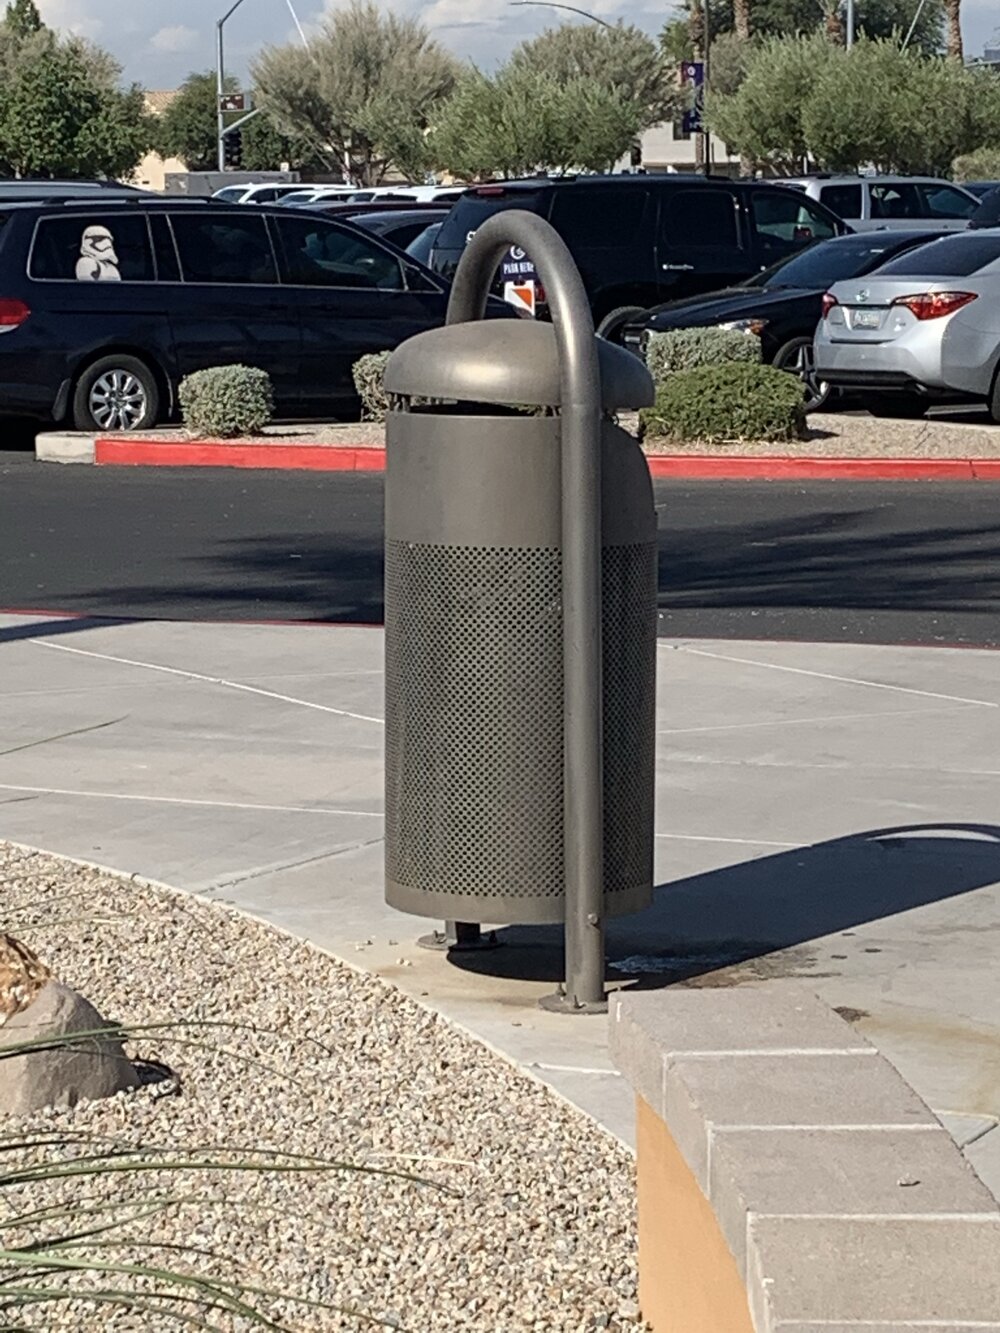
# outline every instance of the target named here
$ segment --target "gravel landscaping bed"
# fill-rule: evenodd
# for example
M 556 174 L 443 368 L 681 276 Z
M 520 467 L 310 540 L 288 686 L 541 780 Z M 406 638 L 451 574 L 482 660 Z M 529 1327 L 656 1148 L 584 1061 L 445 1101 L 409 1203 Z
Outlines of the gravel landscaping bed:
M 0 843 L 1 928 L 26 941 L 58 975 L 123 1027 L 179 1020 L 232 1026 L 173 1029 L 135 1037 L 129 1055 L 168 1067 L 142 1090 L 0 1126 L 0 1236 L 7 1247 L 59 1231 L 55 1224 L 11 1227 L 11 1217 L 62 1200 L 82 1209 L 110 1199 L 133 1204 L 115 1217 L 123 1226 L 66 1253 L 123 1263 L 150 1264 L 279 1291 L 284 1297 L 249 1296 L 275 1323 L 259 1326 L 244 1315 L 185 1307 L 212 1329 L 360 1330 L 380 1325 L 422 1333 L 480 1330 L 484 1333 L 588 1333 L 592 1330 L 637 1330 L 633 1163 L 627 1151 L 546 1089 L 376 978 L 358 973 L 308 946 L 226 908 Z M 181 1328 L 162 1306 L 162 1282 L 119 1273 L 113 1282 L 83 1272 L 44 1279 L 73 1298 L 4 1314 L 0 1285 L 0 1326 L 52 1330 Z M 294 1165 L 293 1153 L 320 1156 L 327 1169 L 293 1172 L 155 1171 L 10 1184 L 9 1173 L 41 1159 L 69 1161 L 94 1152 L 94 1138 L 71 1142 L 66 1134 L 90 1136 L 155 1164 L 181 1148 L 242 1160 L 272 1149 L 270 1161 Z M 145 1314 L 83 1299 L 95 1286 L 137 1289 L 150 1304 Z M 340 1311 L 294 1303 L 292 1295 L 343 1307 Z M 108 1214 L 87 1214 L 79 1231 L 107 1222 Z M 368 1173 L 330 1168 L 335 1162 L 367 1167 Z M 0 1278 L 9 1279 L 10 1263 L 0 1258 Z M 148 1247 L 197 1246 L 198 1253 Z M 29 1131 L 30 1147 L 11 1137 Z M 145 1219 L 133 1209 L 153 1204 Z
M 709 445 L 661 439 L 646 439 L 643 446 L 650 454 L 688 454 L 711 455 L 897 458 L 1000 458 L 1000 426 L 961 423 L 932 417 L 924 420 L 894 420 L 818 413 L 809 417 L 807 439 L 796 443 L 748 442 Z

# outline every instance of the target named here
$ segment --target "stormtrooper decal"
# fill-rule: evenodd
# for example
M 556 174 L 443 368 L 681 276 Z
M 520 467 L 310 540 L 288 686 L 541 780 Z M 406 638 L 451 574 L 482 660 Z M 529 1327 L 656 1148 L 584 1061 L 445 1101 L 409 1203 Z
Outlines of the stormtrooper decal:
M 114 239 L 110 230 L 103 225 L 90 225 L 84 231 L 81 240 L 80 256 L 76 265 L 76 279 L 84 281 L 121 281 L 121 276 L 118 266 L 118 260 L 114 246 Z

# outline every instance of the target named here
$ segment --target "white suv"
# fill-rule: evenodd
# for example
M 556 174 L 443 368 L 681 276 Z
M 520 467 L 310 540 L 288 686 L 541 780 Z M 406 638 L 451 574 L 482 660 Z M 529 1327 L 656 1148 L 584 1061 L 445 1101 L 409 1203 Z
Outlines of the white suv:
M 781 184 L 800 190 L 826 206 L 843 219 L 856 231 L 883 229 L 923 229 L 929 226 L 943 230 L 959 230 L 965 227 L 979 202 L 972 193 L 950 182 L 930 177 L 875 175 L 870 176 L 817 174 L 812 176 L 782 180 Z

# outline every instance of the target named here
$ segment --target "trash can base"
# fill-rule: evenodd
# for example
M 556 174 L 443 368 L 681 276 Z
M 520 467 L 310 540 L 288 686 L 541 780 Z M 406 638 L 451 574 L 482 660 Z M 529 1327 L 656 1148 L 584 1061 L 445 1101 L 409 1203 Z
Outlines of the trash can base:
M 482 934 L 478 924 L 462 922 L 458 923 L 446 922 L 444 930 L 437 930 L 419 937 L 416 942 L 419 947 L 430 951 L 454 953 L 491 951 L 502 947 L 502 941 L 498 939 L 495 931 L 491 931 L 487 934 Z

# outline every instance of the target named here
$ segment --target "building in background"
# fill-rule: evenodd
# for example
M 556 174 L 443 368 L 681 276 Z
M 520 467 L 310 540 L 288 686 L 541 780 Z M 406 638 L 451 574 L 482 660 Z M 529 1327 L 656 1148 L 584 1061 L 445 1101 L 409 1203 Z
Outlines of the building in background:
M 174 158 L 163 159 L 158 153 L 149 153 L 142 159 L 135 173 L 134 183 L 143 188 L 163 192 L 166 174 L 174 172 L 185 172 L 186 166 L 180 159 Z M 148 112 L 154 116 L 162 116 L 177 95 L 177 90 L 146 91 L 145 98 L 145 105 Z

